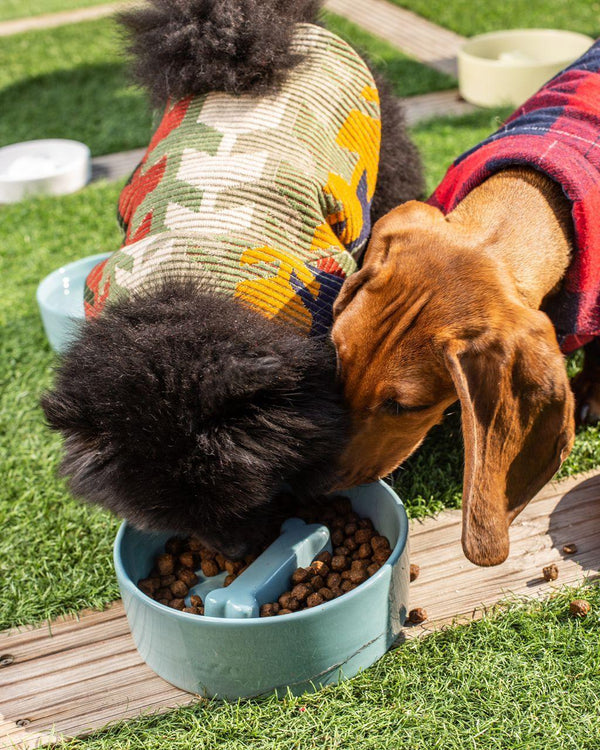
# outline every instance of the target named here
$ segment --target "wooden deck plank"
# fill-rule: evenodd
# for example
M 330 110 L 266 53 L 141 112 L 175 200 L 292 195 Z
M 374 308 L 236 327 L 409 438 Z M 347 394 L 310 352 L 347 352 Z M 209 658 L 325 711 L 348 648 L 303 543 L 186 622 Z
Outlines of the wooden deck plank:
M 108 723 L 191 703 L 197 698 L 162 681 L 142 662 L 133 644 L 120 601 L 103 612 L 86 612 L 77 617 L 64 617 L 44 627 L 16 629 L 0 634 L 0 653 L 13 655 L 14 663 L 0 669 L 0 747 L 34 748 L 53 741 L 58 737 L 82 736 Z M 460 511 L 446 511 L 435 518 L 411 522 L 411 560 L 421 566 L 420 576 L 411 586 L 411 606 L 422 606 L 429 612 L 429 620 L 422 625 L 404 629 L 403 639 L 421 636 L 451 624 L 477 618 L 504 597 L 544 597 L 557 586 L 597 577 L 600 570 L 600 471 L 546 486 L 511 527 L 511 556 L 501 567 L 478 568 L 464 558 L 460 545 L 461 522 Z M 541 579 L 541 568 L 553 561 L 559 566 L 559 579 L 551 584 Z M 563 555 L 561 545 L 573 541 L 579 549 L 575 555 Z M 27 726 L 17 726 L 24 719 Z

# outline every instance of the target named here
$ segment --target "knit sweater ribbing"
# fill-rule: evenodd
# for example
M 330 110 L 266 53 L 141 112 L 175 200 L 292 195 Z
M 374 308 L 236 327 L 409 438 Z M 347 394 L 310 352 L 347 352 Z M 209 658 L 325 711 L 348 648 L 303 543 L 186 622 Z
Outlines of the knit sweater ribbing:
M 294 36 L 293 49 L 304 57 L 277 94 L 267 97 L 237 96 L 215 93 L 169 103 L 144 157 L 120 196 L 119 211 L 126 235 L 124 245 L 88 277 L 85 300 L 87 315 L 99 314 L 105 303 L 132 291 L 147 288 L 166 279 L 194 276 L 205 288 L 235 297 L 266 315 L 293 324 L 301 332 L 313 335 L 325 334 L 331 324 L 331 308 L 346 275 L 353 272 L 370 233 L 370 205 L 376 182 L 380 140 L 379 104 L 375 83 L 365 63 L 344 41 L 320 27 L 300 23 Z

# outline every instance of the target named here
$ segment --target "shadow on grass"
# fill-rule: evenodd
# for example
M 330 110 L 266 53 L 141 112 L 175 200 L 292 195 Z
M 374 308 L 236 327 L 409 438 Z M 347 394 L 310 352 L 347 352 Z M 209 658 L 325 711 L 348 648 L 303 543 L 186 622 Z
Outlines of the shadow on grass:
M 76 68 L 58 71 L 24 80 L 0 90 L 0 146 L 25 140 L 44 138 L 69 138 L 87 143 L 94 156 L 137 148 L 146 145 L 151 135 L 152 118 L 145 95 L 139 88 L 126 85 L 127 75 L 124 65 L 119 63 L 103 63 L 90 65 L 81 65 Z

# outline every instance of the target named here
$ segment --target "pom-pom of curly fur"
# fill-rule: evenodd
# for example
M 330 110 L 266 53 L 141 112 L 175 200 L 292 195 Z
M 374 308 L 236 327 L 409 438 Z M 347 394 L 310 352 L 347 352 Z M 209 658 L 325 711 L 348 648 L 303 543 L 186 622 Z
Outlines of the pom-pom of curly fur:
M 175 99 L 217 91 L 234 94 L 249 93 L 260 95 L 270 93 L 282 83 L 287 72 L 302 59 L 289 50 L 295 22 L 315 22 L 321 0 L 151 0 L 146 6 L 121 13 L 119 17 L 129 41 L 129 50 L 134 59 L 134 74 L 137 80 L 149 90 L 153 103 L 159 107 L 170 97 Z
M 347 415 L 335 383 L 335 353 L 329 342 L 305 338 L 230 299 L 199 292 L 193 284 L 179 282 L 107 307 L 100 317 L 88 321 L 62 361 L 53 391 L 45 395 L 42 402 L 49 425 L 66 438 L 62 473 L 68 476 L 73 493 L 91 502 L 98 503 L 142 527 L 198 534 L 206 543 L 237 557 L 262 540 L 268 520 L 278 513 L 273 500 L 284 481 L 300 495 L 315 494 L 328 488 L 347 433 Z

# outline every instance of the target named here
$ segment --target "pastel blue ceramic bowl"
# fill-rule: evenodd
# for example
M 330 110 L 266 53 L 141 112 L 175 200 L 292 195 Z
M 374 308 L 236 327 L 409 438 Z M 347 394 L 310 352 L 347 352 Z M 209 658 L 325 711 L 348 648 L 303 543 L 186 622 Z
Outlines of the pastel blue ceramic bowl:
M 290 690 L 295 694 L 314 690 L 353 676 L 360 670 L 371 665 L 385 653 L 399 634 L 407 614 L 409 577 L 408 522 L 404 507 L 393 490 L 382 481 L 345 491 L 358 515 L 371 518 L 377 530 L 389 539 L 393 551 L 385 564 L 367 581 L 343 596 L 310 609 L 274 617 L 217 617 L 188 614 L 162 605 L 142 593 L 135 583 L 148 575 L 156 555 L 164 550 L 164 543 L 171 533 L 140 532 L 124 522 L 120 528 L 114 546 L 114 561 L 121 594 L 133 638 L 141 657 L 158 675 L 179 688 L 204 696 L 234 699 Z M 257 561 L 234 582 L 242 586 L 246 574 L 250 574 Z
M 42 280 L 38 286 L 36 296 L 45 332 L 53 350 L 60 353 L 66 349 L 79 324 L 84 320 L 83 294 L 85 279 L 95 265 L 109 257 L 109 252 L 86 257 L 65 265 L 54 271 Z

